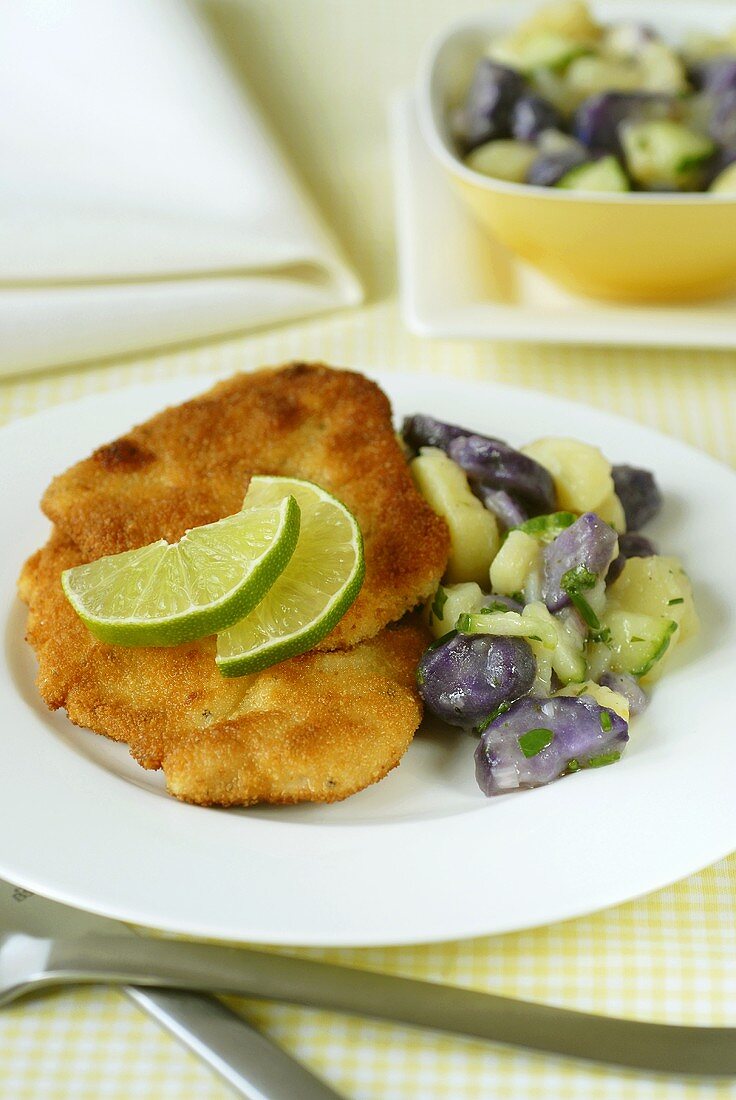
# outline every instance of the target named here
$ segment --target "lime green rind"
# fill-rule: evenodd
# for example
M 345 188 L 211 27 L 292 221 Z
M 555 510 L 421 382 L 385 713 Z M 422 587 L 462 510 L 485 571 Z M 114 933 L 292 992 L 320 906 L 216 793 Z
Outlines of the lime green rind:
M 287 566 L 297 546 L 300 528 L 300 509 L 293 496 L 287 496 L 278 506 L 281 513 L 273 539 L 265 551 L 244 574 L 241 583 L 212 603 L 154 620 L 149 616 L 132 616 L 115 620 L 90 616 L 70 581 L 75 569 L 66 570 L 60 577 L 64 593 L 77 614 L 97 639 L 109 644 L 128 647 L 152 646 L 159 647 L 173 646 L 196 640 L 225 630 L 239 622 L 258 605 Z M 145 592 L 138 601 L 138 606 L 144 603 Z
M 259 507 L 277 499 L 280 481 L 296 488 L 301 486 L 312 491 L 319 500 L 331 503 L 347 521 L 355 554 L 355 562 L 349 575 L 318 616 L 304 628 L 229 656 L 216 655 L 216 664 L 222 675 L 229 678 L 254 673 L 307 651 L 319 643 L 338 623 L 358 596 L 365 576 L 365 566 L 362 534 L 356 519 L 344 504 L 317 484 L 306 479 L 265 477 L 253 478 L 244 502 L 245 509 L 254 499 Z
M 221 674 L 228 679 L 262 671 L 267 668 L 308 651 L 322 641 L 338 623 L 356 600 L 364 581 L 365 565 L 362 553 L 362 537 L 360 543 L 360 559 L 357 572 L 353 575 L 353 579 L 342 591 L 330 611 L 306 631 L 281 639 L 243 656 L 229 659 L 216 656 L 216 664 Z

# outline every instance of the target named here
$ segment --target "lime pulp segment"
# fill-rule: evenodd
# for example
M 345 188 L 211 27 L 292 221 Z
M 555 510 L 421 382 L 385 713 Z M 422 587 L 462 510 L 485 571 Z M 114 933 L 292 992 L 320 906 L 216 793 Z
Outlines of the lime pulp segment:
M 342 503 L 324 489 L 308 481 L 288 478 L 253 477 L 244 502 L 244 508 L 272 506 L 287 493 L 295 496 L 301 511 L 301 529 L 296 549 L 288 565 L 260 603 L 245 619 L 218 635 L 216 663 L 224 676 L 237 676 L 258 671 L 310 649 L 334 627 L 355 600 L 362 585 L 365 570 L 362 537 L 357 520 Z
M 299 539 L 300 509 L 294 497 L 286 494 L 276 503 L 250 509 L 187 532 L 177 543 L 169 544 L 165 540 L 70 569 L 62 574 L 62 588 L 75 611 L 97 638 L 110 644 L 132 646 L 170 646 L 197 639 L 224 630 L 244 617 L 260 602 L 290 560 Z

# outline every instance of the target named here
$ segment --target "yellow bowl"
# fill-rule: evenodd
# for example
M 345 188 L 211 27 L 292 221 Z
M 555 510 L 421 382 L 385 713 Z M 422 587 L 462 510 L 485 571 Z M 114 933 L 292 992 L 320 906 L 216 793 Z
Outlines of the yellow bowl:
M 455 188 L 480 223 L 498 242 L 557 282 L 576 293 L 609 300 L 662 302 L 712 297 L 736 286 L 736 196 L 709 194 L 616 194 L 573 192 L 505 182 L 488 177 L 467 168 L 455 153 L 447 122 L 452 109 L 459 102 L 473 67 L 491 36 L 501 29 L 500 21 L 478 20 L 457 25 L 434 42 L 425 57 L 419 92 L 419 114 L 423 135 Z M 606 18 L 619 7 L 609 3 L 600 14 Z M 519 4 L 513 6 L 513 22 L 520 20 Z M 704 4 L 710 16 L 714 5 Z

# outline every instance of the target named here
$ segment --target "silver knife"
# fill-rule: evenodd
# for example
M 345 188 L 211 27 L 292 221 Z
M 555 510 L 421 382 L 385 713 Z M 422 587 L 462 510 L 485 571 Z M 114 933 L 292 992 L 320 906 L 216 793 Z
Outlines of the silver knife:
M 313 1075 L 279 1047 L 217 999 L 204 993 L 123 986 L 126 994 L 215 1071 L 240 1095 L 249 1100 L 339 1100 L 339 1095 Z M 48 900 L 0 879 L 0 927 L 17 927 L 29 935 L 43 937 L 83 937 L 89 935 L 117 935 L 135 938 L 135 933 L 123 923 L 91 914 Z
M 88 934 L 81 937 L 35 937 L 7 928 L 1 949 L 6 958 L 4 996 L 6 1001 L 40 988 L 67 983 L 109 983 L 229 993 L 382 1019 L 621 1066 L 678 1074 L 736 1076 L 736 1028 L 666 1025 L 589 1014 L 472 990 L 240 947 L 230 947 L 148 937 Z

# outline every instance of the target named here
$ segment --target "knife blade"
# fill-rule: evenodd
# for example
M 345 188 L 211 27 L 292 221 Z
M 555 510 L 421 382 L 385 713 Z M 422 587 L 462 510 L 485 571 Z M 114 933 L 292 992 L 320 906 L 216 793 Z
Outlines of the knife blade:
M 204 993 L 124 986 L 123 990 L 135 1004 L 146 1012 L 201 1059 L 240 1095 L 249 1100 L 339 1100 L 340 1096 L 254 1027 L 216 998 Z M 135 939 L 135 933 L 124 923 L 78 910 L 39 896 L 0 879 L 0 927 L 17 927 L 30 935 L 42 937 L 83 937 L 89 935 L 114 935 Z

